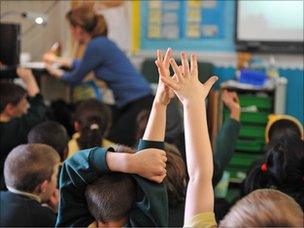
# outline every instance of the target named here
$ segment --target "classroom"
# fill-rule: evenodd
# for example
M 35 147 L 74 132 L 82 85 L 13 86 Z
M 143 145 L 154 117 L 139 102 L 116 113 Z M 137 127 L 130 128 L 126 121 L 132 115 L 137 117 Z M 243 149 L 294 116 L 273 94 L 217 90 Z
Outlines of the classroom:
M 304 0 L 46 0 L 1 0 L 0 7 L 0 227 L 254 227 L 304 227 L 304 222 L 304 30 Z

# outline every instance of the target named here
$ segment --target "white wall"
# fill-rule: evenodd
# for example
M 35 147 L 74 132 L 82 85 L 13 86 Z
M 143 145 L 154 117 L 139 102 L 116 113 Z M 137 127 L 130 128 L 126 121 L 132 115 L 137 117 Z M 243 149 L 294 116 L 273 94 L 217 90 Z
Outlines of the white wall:
M 69 1 L 15 1 L 1 0 L 1 5 L 0 9 L 1 15 L 8 11 L 16 11 L 20 12 L 29 11 L 43 13 L 55 2 L 57 2 L 55 6 L 50 10 L 49 15 L 49 19 L 47 25 L 45 26 L 36 25 L 30 32 L 26 33 L 21 36 L 21 52 L 29 52 L 31 55 L 33 61 L 39 61 L 43 53 L 50 48 L 52 44 L 58 41 L 65 43 L 65 37 L 68 30 L 67 24 L 64 18 L 65 13 L 69 5 Z M 21 23 L 21 33 L 24 33 L 35 22 L 21 17 L 17 15 L 7 15 L 0 21 L 2 22 Z

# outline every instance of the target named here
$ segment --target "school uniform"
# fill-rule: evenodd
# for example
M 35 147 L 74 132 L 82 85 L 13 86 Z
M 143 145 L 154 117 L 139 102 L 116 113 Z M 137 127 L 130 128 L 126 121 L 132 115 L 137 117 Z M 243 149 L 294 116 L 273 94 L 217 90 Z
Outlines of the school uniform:
M 14 118 L 7 122 L 0 122 L 0 168 L 1 172 L 0 177 L 0 190 L 6 190 L 5 185 L 3 173 L 4 163 L 7 156 L 12 149 L 17 146 L 21 144 L 27 143 L 27 135 L 30 130 L 36 125 L 40 123 L 45 120 L 46 112 L 46 107 L 43 102 L 43 97 L 39 94 L 34 97 L 29 97 L 28 99 L 30 106 L 28 113 L 20 117 Z
M 55 213 L 49 208 L 41 205 L 40 199 L 35 195 L 16 190 L 11 189 L 11 191 L 0 191 L 0 204 L 1 208 L 0 213 L 0 226 L 3 227 L 52 227 L 55 225 L 56 217 Z
M 64 162 L 61 174 L 60 185 L 60 193 L 61 197 L 58 212 L 56 226 L 60 227 L 65 226 L 88 226 L 95 222 L 87 207 L 85 196 L 85 190 L 87 185 L 97 180 L 99 176 L 110 171 L 106 162 L 106 155 L 107 151 L 113 151 L 113 148 L 93 148 L 78 152 L 72 157 Z M 128 222 L 126 226 L 138 227 L 141 226 L 147 227 L 156 226 L 168 226 L 168 205 L 167 190 L 164 184 L 159 184 L 148 180 L 137 175 L 131 175 L 134 179 L 137 185 L 138 190 L 135 204 L 130 212 Z M 137 149 L 153 148 L 164 149 L 164 143 L 162 142 L 149 141 L 141 140 Z
M 79 148 L 79 146 L 77 141 L 79 138 L 81 133 L 77 132 L 72 135 L 72 139 L 68 142 L 68 155 L 67 157 L 69 158 L 82 149 Z M 100 144 L 101 147 L 105 147 L 106 148 L 110 147 L 114 143 L 106 139 L 102 139 L 102 140 Z

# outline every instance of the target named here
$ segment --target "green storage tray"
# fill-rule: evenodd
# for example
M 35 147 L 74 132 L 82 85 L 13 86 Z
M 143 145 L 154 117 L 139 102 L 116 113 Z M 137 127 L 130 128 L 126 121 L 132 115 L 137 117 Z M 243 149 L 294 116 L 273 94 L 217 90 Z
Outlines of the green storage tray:
M 272 110 L 272 99 L 269 97 L 261 97 L 249 95 L 240 95 L 239 98 L 241 107 L 246 107 L 254 105 L 259 109 L 265 109 Z
M 249 152 L 260 153 L 265 145 L 264 140 L 248 140 L 238 139 L 237 142 L 236 146 L 236 150 L 244 151 Z
M 257 112 L 259 113 L 242 112 L 240 118 L 241 122 L 244 123 L 256 123 L 266 125 L 268 120 L 268 115 L 271 113 Z M 224 118 L 225 120 L 230 117 L 230 112 L 226 109 L 224 109 Z
M 228 167 L 235 168 L 247 169 L 254 161 L 261 158 L 261 155 L 257 155 L 241 153 L 235 153 L 229 163 Z
M 258 126 L 242 125 L 242 126 L 240 130 L 239 137 L 244 137 L 255 138 L 264 139 L 265 131 L 265 127 L 263 126 Z

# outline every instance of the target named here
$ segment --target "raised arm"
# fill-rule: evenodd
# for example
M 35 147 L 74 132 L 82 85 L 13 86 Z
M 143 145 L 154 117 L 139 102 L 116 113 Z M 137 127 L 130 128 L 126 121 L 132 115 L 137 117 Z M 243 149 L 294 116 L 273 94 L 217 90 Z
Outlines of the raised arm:
M 23 81 L 26 86 L 27 91 L 29 96 L 31 97 L 35 97 L 40 91 L 40 90 L 37 83 L 35 78 L 31 70 L 29 69 L 22 68 L 18 68 L 17 70 L 17 74 Z
M 235 92 L 231 92 L 224 90 L 222 94 L 222 100 L 223 102 L 229 110 L 230 114 L 230 118 L 225 121 L 218 134 L 216 138 L 216 142 L 214 150 L 214 165 L 213 186 L 215 186 L 219 182 L 229 162 L 235 151 L 236 144 L 241 126 L 240 121 L 240 106 L 238 97 Z
M 159 141 L 164 141 L 165 134 L 166 118 L 166 112 L 167 106 L 174 95 L 173 91 L 161 81 L 161 75 L 166 75 L 168 78 L 170 73 L 169 68 L 169 60 L 172 55 L 172 51 L 169 47 L 164 57 L 160 50 L 157 50 L 157 59 L 155 63 L 158 68 L 159 76 L 159 80 L 157 89 L 155 97 L 153 103 L 149 118 L 143 138 L 144 140 Z
M 200 213 L 207 212 L 213 212 L 214 204 L 214 197 L 212 184 L 213 166 L 212 151 L 208 131 L 205 104 L 205 99 L 214 83 L 215 83 L 218 77 L 212 77 L 204 84 L 200 84 L 198 77 L 197 60 L 195 55 L 191 55 L 191 67 L 190 69 L 186 54 L 182 52 L 181 56 L 182 64 L 182 68 L 178 67 L 174 59 L 169 60 L 177 77 L 177 81 L 175 81 L 171 78 L 167 77 L 162 77 L 162 79 L 166 84 L 172 88 L 182 103 L 184 110 L 184 123 L 186 150 L 187 164 L 189 175 L 189 180 L 186 197 L 185 214 L 185 223 L 188 223 L 191 218 Z

